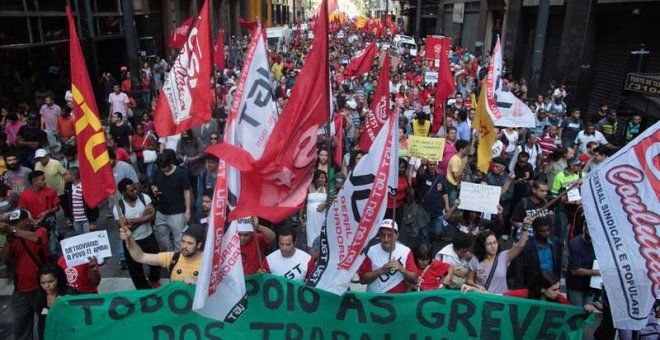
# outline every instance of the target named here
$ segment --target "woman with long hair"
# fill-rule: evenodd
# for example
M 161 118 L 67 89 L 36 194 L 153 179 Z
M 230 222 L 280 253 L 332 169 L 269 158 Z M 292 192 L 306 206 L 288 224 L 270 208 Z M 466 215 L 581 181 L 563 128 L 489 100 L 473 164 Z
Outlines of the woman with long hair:
M 506 275 L 508 266 L 512 260 L 522 252 L 528 237 L 527 231 L 533 220 L 530 216 L 524 219 L 523 231 L 520 240 L 513 245 L 511 249 L 500 252 L 498 241 L 495 233 L 491 231 L 487 231 L 480 234 L 475 241 L 473 251 L 474 255 L 469 264 L 469 271 L 467 280 L 467 284 L 476 288 L 477 290 L 500 294 L 508 290 Z
M 320 147 L 317 153 L 317 158 L 315 166 L 315 170 L 319 170 L 324 171 L 328 178 L 327 179 L 326 183 L 329 183 L 329 189 L 334 189 L 334 176 L 337 171 L 337 166 L 339 165 L 334 164 L 330 164 L 330 155 L 329 150 L 325 147 Z
M 49 310 L 59 297 L 67 295 L 76 295 L 80 293 L 77 290 L 69 286 L 68 287 L 66 275 L 63 269 L 56 264 L 52 263 L 43 266 L 38 273 L 38 279 L 41 289 L 37 291 L 36 304 L 36 309 L 38 316 L 38 330 L 40 339 L 44 339 L 44 334 L 46 319 Z
M 503 294 L 505 296 L 509 296 L 533 299 L 534 300 L 540 300 L 560 303 L 563 304 L 571 304 L 565 297 L 560 294 L 560 278 L 555 273 L 547 271 L 538 271 L 532 278 L 529 284 L 528 288 L 508 291 Z
M 303 221 L 305 221 L 307 238 L 307 245 L 308 249 L 311 249 L 314 241 L 321 233 L 321 229 L 326 217 L 328 186 L 328 177 L 325 171 L 319 170 L 315 170 L 312 182 L 309 186 L 308 189 L 307 201 L 305 210 L 300 212 Z

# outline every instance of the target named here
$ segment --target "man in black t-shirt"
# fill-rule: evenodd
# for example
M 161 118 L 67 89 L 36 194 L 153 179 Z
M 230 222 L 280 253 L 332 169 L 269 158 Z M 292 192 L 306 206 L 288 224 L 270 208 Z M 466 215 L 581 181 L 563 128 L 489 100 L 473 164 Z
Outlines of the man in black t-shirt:
M 152 188 L 154 195 L 158 200 L 155 224 L 155 232 L 159 245 L 160 251 L 180 251 L 180 242 L 185 225 L 190 221 L 191 215 L 192 193 L 191 187 L 186 172 L 181 168 L 176 166 L 177 160 L 175 151 L 170 149 L 165 149 L 162 154 L 162 158 L 159 162 L 158 167 L 154 173 L 154 178 Z
M 131 143 L 133 136 L 133 131 L 131 127 L 126 124 L 123 120 L 123 114 L 120 112 L 115 112 L 113 115 L 113 123 L 109 129 L 109 133 L 115 138 L 117 138 L 118 146 L 124 149 L 130 154 L 131 152 Z
M 516 239 L 519 239 L 520 233 L 520 228 L 522 228 L 522 224 L 525 217 L 530 216 L 542 208 L 547 204 L 548 185 L 541 181 L 538 180 L 533 182 L 530 196 L 519 201 L 517 205 L 514 208 L 512 213 L 511 220 L 513 226 L 512 230 L 516 230 Z M 553 211 L 546 208 L 537 215 L 537 217 L 547 217 L 552 221 Z M 533 231 L 530 227 L 528 236 L 533 237 Z
M 16 143 L 19 148 L 19 157 L 21 165 L 31 168 L 35 165 L 34 154 L 37 149 L 48 146 L 47 134 L 40 127 L 40 115 L 36 113 L 29 113 L 27 119 L 27 124 L 19 128 L 16 139 Z
M 449 200 L 447 183 L 445 177 L 437 172 L 437 161 L 432 161 L 422 160 L 422 164 L 417 172 L 415 194 L 418 204 L 428 213 L 430 220 L 430 225 L 420 228 L 420 241 L 426 244 L 429 244 L 445 233 L 447 228 L 444 219 L 444 214 Z

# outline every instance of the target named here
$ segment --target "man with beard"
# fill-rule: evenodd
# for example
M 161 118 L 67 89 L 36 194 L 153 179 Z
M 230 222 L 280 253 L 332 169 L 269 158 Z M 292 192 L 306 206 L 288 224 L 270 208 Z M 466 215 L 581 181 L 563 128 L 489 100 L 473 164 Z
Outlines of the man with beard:
M 35 151 L 40 148 L 48 145 L 47 134 L 40 127 L 40 119 L 38 113 L 29 113 L 27 119 L 27 124 L 19 128 L 16 138 L 16 143 L 19 148 L 19 157 L 21 164 L 27 167 L 33 167 L 35 162 L 34 157 Z
M 405 293 L 407 288 L 406 282 L 415 285 L 418 281 L 417 269 L 411 249 L 397 242 L 398 236 L 398 226 L 392 219 L 384 219 L 380 226 L 379 233 L 380 243 L 370 247 L 367 251 L 366 257 L 358 272 L 360 279 L 360 283 L 367 284 L 367 291 L 379 293 Z
M 176 252 L 144 253 L 141 247 L 133 237 L 133 234 L 129 228 L 125 227 L 120 227 L 120 238 L 124 241 L 132 259 L 139 263 L 154 266 L 159 266 L 170 270 L 170 281 L 181 281 L 186 284 L 196 284 L 198 277 L 203 255 L 201 248 L 203 243 L 204 236 L 204 232 L 200 226 L 191 226 L 183 232 L 180 244 L 180 251 Z
M 311 273 L 314 267 L 314 262 L 309 254 L 299 249 L 295 249 L 296 239 L 296 235 L 295 230 L 288 226 L 285 226 L 279 230 L 278 241 L 279 249 L 267 256 L 267 262 L 271 273 L 289 279 L 303 282 Z
M 10 150 L 4 156 L 5 161 L 7 168 L 4 178 L 4 183 L 11 188 L 14 200 L 15 202 L 21 193 L 26 189 L 30 187 L 30 183 L 28 176 L 31 171 L 30 169 L 20 164 L 19 161 L 18 155 L 16 151 Z

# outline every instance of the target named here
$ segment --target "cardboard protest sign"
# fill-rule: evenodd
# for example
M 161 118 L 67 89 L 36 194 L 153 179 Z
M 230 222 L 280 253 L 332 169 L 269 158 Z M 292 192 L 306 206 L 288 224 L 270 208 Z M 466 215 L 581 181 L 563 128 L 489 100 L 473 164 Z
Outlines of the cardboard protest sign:
M 68 267 L 71 267 L 87 263 L 88 263 L 88 256 L 94 256 L 98 259 L 103 258 L 112 257 L 109 238 L 108 239 L 107 231 L 102 231 L 90 232 L 73 237 L 64 239 L 60 242 L 64 258 Z
M 461 182 L 460 193 L 459 192 L 460 203 L 459 208 L 463 210 L 467 210 L 487 213 L 492 214 L 497 214 L 497 206 L 499 203 L 501 191 L 501 187 L 465 182 Z
M 442 161 L 442 156 L 444 151 L 445 143 L 445 138 L 421 137 L 412 135 L 408 137 L 408 150 L 410 155 L 422 159 L 426 159 L 432 161 Z
M 382 294 L 347 292 L 341 296 L 306 286 L 303 283 L 265 274 L 249 276 L 246 281 L 249 308 L 235 323 L 227 323 L 205 318 L 191 311 L 195 286 L 173 283 L 156 290 L 125 291 L 106 294 L 59 297 L 48 314 L 45 338 L 55 340 L 98 339 L 195 339 L 434 339 L 438 338 L 487 339 L 527 339 L 548 338 L 581 339 L 585 322 L 594 323 L 594 317 L 579 307 L 541 301 L 472 292 L 465 294 L 459 291 L 441 290 L 402 294 Z

